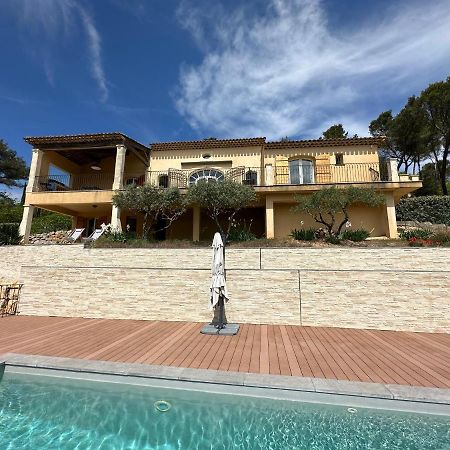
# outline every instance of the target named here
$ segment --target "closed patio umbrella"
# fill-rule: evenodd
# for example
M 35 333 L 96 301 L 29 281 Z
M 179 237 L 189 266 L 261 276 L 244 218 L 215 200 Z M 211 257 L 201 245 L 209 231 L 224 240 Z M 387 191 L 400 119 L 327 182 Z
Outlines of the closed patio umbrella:
M 224 245 L 220 233 L 216 232 L 212 244 L 213 251 L 212 266 L 212 276 L 210 288 L 210 300 L 209 305 L 210 309 L 214 309 L 214 316 L 212 324 L 219 330 L 225 327 L 227 320 L 225 314 L 225 308 L 224 303 L 229 300 L 226 285 L 224 261 Z

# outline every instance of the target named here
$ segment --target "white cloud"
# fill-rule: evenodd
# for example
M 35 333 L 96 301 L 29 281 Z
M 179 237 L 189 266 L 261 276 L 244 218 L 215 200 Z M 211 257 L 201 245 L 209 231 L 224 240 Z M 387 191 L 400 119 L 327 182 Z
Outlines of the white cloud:
M 374 117 L 368 117 L 368 106 L 382 97 L 401 94 L 406 97 L 423 88 L 437 77 L 444 77 L 450 68 L 450 2 L 443 0 L 426 3 L 405 2 L 387 11 L 385 20 L 367 20 L 350 31 L 330 29 L 323 3 L 319 0 L 269 0 L 265 14 L 259 15 L 252 14 L 247 6 L 227 13 L 222 6 L 201 11 L 187 1 L 182 2 L 178 11 L 179 21 L 191 34 L 204 56 L 201 64 L 182 67 L 176 104 L 178 110 L 195 129 L 216 133 L 222 136 L 241 136 L 264 135 L 270 138 L 300 135 L 317 138 L 330 124 L 342 122 L 351 134 L 367 135 L 367 124 Z
M 78 26 L 85 35 L 87 40 L 87 54 L 91 75 L 100 93 L 100 100 L 104 103 L 109 97 L 108 84 L 102 63 L 102 51 L 100 35 L 96 27 L 93 16 L 80 0 L 9 0 L 10 11 L 18 16 L 22 29 L 30 33 L 36 48 L 31 45 L 32 51 L 38 51 L 38 58 L 42 63 L 44 72 L 49 83 L 54 86 L 55 78 L 52 62 L 52 46 L 57 45 L 62 38 L 69 39 L 78 39 L 77 28 Z

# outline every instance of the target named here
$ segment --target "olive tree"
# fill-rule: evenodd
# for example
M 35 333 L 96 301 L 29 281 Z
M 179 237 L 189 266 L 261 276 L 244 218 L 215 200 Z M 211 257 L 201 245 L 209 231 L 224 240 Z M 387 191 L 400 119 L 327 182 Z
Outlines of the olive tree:
M 188 200 L 190 204 L 196 205 L 205 210 L 209 217 L 214 220 L 225 244 L 232 228 L 234 219 L 238 211 L 253 204 L 256 200 L 257 196 L 254 190 L 251 186 L 240 184 L 230 180 L 226 180 L 223 182 L 207 182 L 201 179 L 199 182 L 189 187 L 188 196 Z
M 299 196 L 295 197 L 297 204 L 293 209 L 296 212 L 305 212 L 311 216 L 316 222 L 325 226 L 329 237 L 340 234 L 343 227 L 349 220 L 349 208 L 355 204 L 362 204 L 373 207 L 381 205 L 385 203 L 385 197 L 372 189 L 368 189 L 352 187 L 341 188 L 335 187 L 330 187 L 319 190 L 310 195 Z
M 162 220 L 166 223 L 160 230 L 167 228 L 186 211 L 187 206 L 186 197 L 181 193 L 179 189 L 174 187 L 166 189 L 151 185 L 145 185 L 143 186 L 129 186 L 126 190 L 117 192 L 113 197 L 113 204 L 119 208 L 141 213 L 144 219 L 143 224 L 143 237 L 148 238 L 151 231 L 161 231 L 159 230 L 154 230 L 155 224 Z

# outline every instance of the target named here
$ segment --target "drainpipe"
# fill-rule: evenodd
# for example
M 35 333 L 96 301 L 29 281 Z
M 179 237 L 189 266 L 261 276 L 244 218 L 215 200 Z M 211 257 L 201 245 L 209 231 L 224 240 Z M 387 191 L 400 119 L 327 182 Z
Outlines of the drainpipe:
M 265 142 L 261 147 L 260 167 L 260 185 L 264 186 L 265 184 L 265 169 L 264 158 Z

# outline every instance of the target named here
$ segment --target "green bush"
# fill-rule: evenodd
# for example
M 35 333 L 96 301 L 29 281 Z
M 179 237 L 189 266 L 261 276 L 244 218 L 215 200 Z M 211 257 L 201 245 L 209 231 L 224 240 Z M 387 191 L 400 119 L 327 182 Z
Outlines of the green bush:
M 311 241 L 315 239 L 315 229 L 311 228 L 307 229 L 299 229 L 301 230 L 296 229 L 292 230 L 290 234 L 291 237 L 296 240 L 307 241 Z
M 421 197 L 413 197 L 401 199 L 396 208 L 397 220 L 402 221 L 407 221 L 428 222 L 436 224 L 445 224 L 450 225 L 450 196 L 425 196 Z
M 450 229 L 442 229 L 444 230 L 435 231 L 431 237 L 430 239 L 435 242 L 438 242 L 444 245 L 446 244 L 450 244 Z
M 110 242 L 116 242 L 123 243 L 128 242 L 129 238 L 126 233 L 119 231 L 111 231 L 104 234 L 104 239 Z
M 16 245 L 20 243 L 21 239 L 19 232 L 19 223 L 0 223 L 0 245 Z
M 248 241 L 256 240 L 257 239 L 256 235 L 251 232 L 250 230 L 243 228 L 232 228 L 230 231 L 228 238 L 229 241 L 237 242 Z
M 352 241 L 357 242 L 363 241 L 369 237 L 370 233 L 367 231 L 363 229 L 358 229 L 354 230 L 346 230 L 342 233 L 338 237 L 343 240 L 348 240 Z
M 21 205 L 17 205 L 13 204 L 13 205 L 2 203 L 0 206 L 0 223 L 19 223 L 22 219 L 23 212 L 23 208 Z
M 411 230 L 404 230 L 399 233 L 399 237 L 404 240 L 408 240 L 408 241 L 413 238 L 417 239 L 426 240 L 432 237 L 433 234 L 432 231 L 424 229 L 415 229 Z
M 341 244 L 341 240 L 338 236 L 330 235 L 332 236 L 327 236 L 325 239 L 326 242 L 337 245 L 340 244 Z
M 54 232 L 55 231 L 70 230 L 72 226 L 71 218 L 57 213 L 45 213 L 33 219 L 31 232 L 34 234 Z

